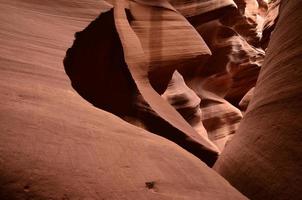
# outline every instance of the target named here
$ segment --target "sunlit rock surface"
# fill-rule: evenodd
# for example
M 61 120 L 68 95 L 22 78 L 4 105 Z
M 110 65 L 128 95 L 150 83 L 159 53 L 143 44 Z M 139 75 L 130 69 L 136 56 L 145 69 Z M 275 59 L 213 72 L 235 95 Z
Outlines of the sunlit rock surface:
M 195 18 L 193 17 L 199 18 L 198 22 L 204 22 L 205 19 L 217 18 L 220 14 L 225 14 L 231 9 L 235 8 L 236 4 L 231 0 L 170 0 L 171 4 L 185 17 L 190 19 Z
M 131 16 L 130 25 L 138 38 L 141 46 L 142 46 L 147 65 L 151 67 L 148 70 L 148 76 L 153 87 L 158 93 L 163 93 L 175 69 L 190 70 L 194 70 L 193 67 L 198 67 L 211 53 L 208 47 L 205 43 L 202 38 L 194 28 L 181 14 L 177 12 L 173 6 L 167 3 L 163 6 L 155 1 L 130 1 L 129 10 Z M 154 2 L 155 6 L 149 6 L 150 2 Z M 128 38 L 125 38 L 127 43 L 131 43 Z
M 204 66 L 200 76 L 204 77 L 203 83 L 203 88 L 229 100 L 236 105 L 248 90 L 255 85 L 264 56 L 264 51 L 251 45 L 240 35 L 236 31 L 230 27 L 222 24 L 219 21 L 215 20 L 198 26 L 196 28 L 208 45 L 212 53 L 212 55 Z
M 234 1 L 238 7 L 238 11 L 241 14 L 233 16 L 236 18 L 232 19 L 231 18 L 233 24 L 232 26 L 238 33 L 246 38 L 247 42 L 255 46 L 259 46 L 259 41 L 262 35 L 262 29 L 265 15 L 268 8 L 267 2 L 264 0 L 234 0 Z

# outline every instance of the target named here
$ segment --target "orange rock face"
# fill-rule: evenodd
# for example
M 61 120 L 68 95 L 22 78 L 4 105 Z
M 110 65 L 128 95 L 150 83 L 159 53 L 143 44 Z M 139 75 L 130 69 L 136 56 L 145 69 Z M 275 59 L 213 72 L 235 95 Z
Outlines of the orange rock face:
M 247 199 L 220 176 L 197 158 L 174 143 L 142 129 L 129 124 L 110 113 L 95 108 L 80 97 L 71 86 L 62 63 L 67 49 L 71 46 L 75 32 L 83 29 L 101 13 L 112 8 L 100 1 L 47 1 L 14 1 L 0 2 L 0 32 L 2 36 L 0 40 L 0 77 L 1 104 L 0 109 L 0 196 L 0 200 L 25 199 L 161 199 L 181 198 L 186 199 L 225 199 L 226 195 L 230 199 Z M 124 82 L 124 75 L 115 69 L 102 70 L 93 68 L 98 77 L 107 80 L 106 87 L 98 87 L 99 92 L 89 90 L 89 85 L 98 83 L 90 70 L 91 80 L 84 73 L 79 79 L 87 88 L 89 94 L 98 94 L 105 98 L 114 97 L 121 103 L 120 109 L 102 104 L 105 109 L 123 117 L 128 112 L 127 91 L 131 89 L 134 83 L 120 82 L 120 94 L 105 93 L 113 89 L 118 89 L 109 73 L 113 73 Z M 68 52 L 78 56 L 91 48 L 95 48 L 109 60 L 101 62 L 92 51 L 85 52 L 97 63 L 120 67 L 118 55 L 121 49 L 112 47 L 107 43 L 121 44 L 112 39 L 105 40 L 87 37 L 96 34 L 114 36 L 114 30 L 100 31 L 93 25 L 77 36 L 79 40 L 74 43 L 83 47 L 83 51 Z M 106 55 L 111 52 L 116 53 L 116 61 Z M 101 51 L 100 44 L 104 44 L 109 52 Z M 86 67 L 84 60 L 79 59 L 79 65 Z M 102 23 L 98 19 L 94 23 Z
M 301 76 L 299 68 L 301 53 L 300 36 L 301 15 L 297 10 L 302 6 L 298 0 L 272 1 L 268 3 L 264 0 L 145 0 L 72 1 L 60 0 L 54 1 L 13 0 L 0 3 L 0 89 L 1 93 L 0 114 L 0 199 L 130 199 L 216 199 L 227 200 L 248 199 L 298 199 L 301 180 L 299 173 L 301 148 L 299 148 Z M 213 164 L 220 175 L 210 168 Z M 238 191 L 226 181 L 237 187 Z

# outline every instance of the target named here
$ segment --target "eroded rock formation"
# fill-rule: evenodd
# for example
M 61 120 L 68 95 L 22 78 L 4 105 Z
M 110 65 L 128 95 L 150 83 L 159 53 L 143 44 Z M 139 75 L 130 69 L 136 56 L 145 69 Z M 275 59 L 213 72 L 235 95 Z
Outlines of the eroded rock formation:
M 63 68 L 62 62 L 67 49 L 71 46 L 75 31 L 83 29 L 102 12 L 109 10 L 110 6 L 101 1 L 35 1 L 13 0 L 0 3 L 0 32 L 3 37 L 0 38 L 0 95 L 1 99 L 0 110 L 0 200 L 49 199 L 116 199 L 171 199 L 175 198 L 190 199 L 198 199 L 202 198 L 211 199 L 247 199 L 226 181 L 197 158 L 174 143 L 144 130 L 129 124 L 110 113 L 95 108 L 84 100 L 73 90 Z M 99 42 L 106 46 L 108 51 L 116 53 L 116 61 L 107 56 L 107 63 L 118 62 L 119 48 L 114 47 L 110 49 L 105 40 L 90 40 L 86 37 L 78 36 L 86 39 L 87 47 L 97 47 Z M 83 36 L 91 32 L 114 37 L 113 29 L 98 32 L 92 24 L 87 32 L 82 32 Z M 101 90 L 106 88 L 99 87 L 98 96 L 114 95 Z M 113 89 L 115 82 L 109 78 L 106 87 Z M 122 96 L 112 96 L 118 98 L 121 105 L 127 100 Z M 86 79 L 88 86 L 96 81 L 92 75 L 91 80 Z M 120 89 L 129 88 L 124 82 L 120 82 Z M 118 44 L 115 40 L 107 38 L 109 43 Z M 107 69 L 107 75 L 116 71 Z M 98 50 L 106 56 L 105 51 Z M 101 61 L 95 58 L 95 62 Z M 98 75 L 102 76 L 102 71 Z
M 244 195 L 252 199 L 298 199 L 301 176 L 294 177 L 301 165 L 299 144 L 301 88 L 301 70 L 297 67 L 300 63 L 301 48 L 299 34 L 302 16 L 296 9 L 301 8 L 301 3 L 297 0 L 272 1 L 268 4 L 265 0 L 145 0 L 71 1 L 37 2 L 30 0 L 13 0 L 8 2 L 0 2 L 0 32 L 3 37 L 0 41 L 1 85 L 1 129 L 5 134 L 0 135 L 0 199 L 139 199 L 247 199 Z M 208 167 L 214 164 L 220 152 L 223 152 L 215 166 L 216 170 L 224 176 L 226 180 Z M 255 90 L 254 88 L 265 56 L 264 49 L 268 53 Z M 71 80 L 72 89 L 63 70 L 62 61 L 67 50 L 63 68 Z M 83 101 L 74 90 L 90 103 Z M 226 182 L 231 182 L 240 192 Z M 75 40 L 71 45 L 75 31 Z M 288 183 L 295 186 L 286 187 Z M 279 7 L 282 11 L 279 18 Z
M 302 177 L 300 172 L 302 165 L 301 153 L 302 107 L 302 59 L 301 55 L 302 51 L 302 17 L 301 12 L 302 6 L 302 2 L 297 0 L 282 0 L 280 7 L 280 15 L 268 46 L 265 61 L 255 88 L 253 97 L 233 141 L 226 148 L 215 165 L 215 169 L 221 174 L 243 193 L 252 199 L 273 199 L 277 200 L 290 199 L 301 199 L 301 191 Z
M 279 8 L 281 0 L 271 0 L 269 6 L 267 14 L 265 17 L 265 22 L 264 20 L 263 26 L 261 42 L 260 45 L 261 43 L 262 48 L 266 49 L 269 41 L 270 41 L 270 37 L 275 27 L 276 23 L 278 19 L 279 13 Z
M 228 26 L 225 19 L 235 15 L 239 19 L 244 17 L 236 9 L 235 3 L 231 1 L 219 2 L 205 2 L 199 1 L 193 2 L 169 1 L 157 1 L 120 1 L 115 4 L 113 9 L 103 14 L 85 30 L 77 34 L 76 40 L 73 46 L 69 51 L 65 60 L 65 68 L 72 81 L 74 88 L 86 99 L 98 107 L 118 115 L 127 121 L 170 139 L 186 149 L 210 165 L 214 162 L 219 151 L 223 149 L 227 140 L 235 131 L 242 116 L 238 109 L 227 102 L 224 98 L 231 99 L 233 103 L 238 103 L 247 91 L 254 86 L 263 57 L 264 52 L 251 45 L 229 25 Z M 201 110 L 202 115 L 197 132 L 173 107 L 158 94 L 164 93 L 175 69 L 179 70 L 189 88 L 191 88 L 202 101 L 212 101 L 211 108 L 207 108 L 203 103 Z M 112 84 L 116 90 L 109 91 L 107 85 L 109 79 L 119 81 Z M 105 50 L 108 48 L 118 52 L 110 59 L 106 59 L 114 52 Z M 103 97 L 97 90 L 104 90 L 108 96 Z M 219 142 L 219 148 L 214 144 L 218 138 L 224 142 Z M 110 29 L 108 33 L 100 32 L 101 28 Z M 214 128 L 212 120 L 220 121 Z M 99 37 L 103 35 L 103 39 L 97 39 L 95 43 L 93 37 Z M 119 98 L 125 98 L 123 102 L 119 104 Z M 100 52 L 103 57 L 97 56 L 96 52 Z M 92 78 L 99 73 L 103 76 Z M 210 124 L 204 124 L 206 128 L 202 128 L 202 122 Z M 95 85 L 104 85 L 97 89 Z M 118 88 L 120 83 L 124 87 Z M 209 141 L 209 136 L 213 142 Z

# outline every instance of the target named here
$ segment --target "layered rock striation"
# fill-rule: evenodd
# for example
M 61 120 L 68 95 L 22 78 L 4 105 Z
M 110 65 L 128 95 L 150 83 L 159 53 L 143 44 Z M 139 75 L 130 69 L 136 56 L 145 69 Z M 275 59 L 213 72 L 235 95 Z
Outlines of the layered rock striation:
M 13 0 L 9 2 L 0 2 L 0 29 L 1 95 L 1 131 L 6 134 L 0 135 L 0 199 L 7 199 L 225 199 L 298 199 L 301 180 L 298 171 L 300 167 L 299 149 L 301 73 L 298 67 L 301 60 L 300 15 L 298 11 L 302 4 L 297 0 L 270 1 L 260 0 L 112 0 L 95 2 L 88 0 L 78 2 L 61 0 L 54 2 L 44 2 Z M 210 168 L 215 164 L 214 168 L 222 177 Z M 236 187 L 240 192 L 231 186 L 227 181 Z
M 0 3 L 0 95 L 1 99 L 0 108 L 0 200 L 49 199 L 130 199 L 198 199 L 202 198 L 213 199 L 245 199 L 247 199 L 226 181 L 197 158 L 174 143 L 141 128 L 133 126 L 110 113 L 94 107 L 78 95 L 71 86 L 62 64 L 66 51 L 72 44 L 74 33 L 87 27 L 100 13 L 110 10 L 111 6 L 101 1 L 35 1 L 13 0 Z M 107 63 L 119 62 L 118 55 L 124 55 L 114 46 L 119 44 L 115 39 L 99 40 L 92 40 L 84 35 L 91 33 L 114 38 L 114 29 L 98 32 L 92 24 L 80 37 L 86 42 L 85 51 L 102 43 L 109 52 L 97 50 L 108 59 Z M 134 86 L 126 77 L 126 82 L 120 82 L 120 86 L 121 96 L 113 96 L 121 105 L 110 112 L 128 113 L 128 107 L 124 107 L 128 89 L 132 91 Z M 79 78 L 84 85 L 97 84 L 95 77 L 104 78 L 112 72 L 117 76 L 118 70 L 111 68 L 104 70 L 96 68 L 95 75 L 85 79 L 85 74 Z M 113 89 L 118 80 L 108 78 L 105 87 L 100 86 L 92 92 L 105 98 L 111 95 L 109 88 Z M 82 67 L 86 69 L 89 63 L 106 61 L 96 58 Z M 116 60 L 109 58 L 116 53 Z M 86 51 L 94 57 L 93 51 Z M 121 72 L 120 80 L 124 80 Z M 111 50 L 109 44 L 114 44 Z M 107 111 L 113 107 L 106 107 Z
M 236 187 L 248 197 L 252 199 L 301 199 L 301 191 L 300 186 L 302 182 L 301 172 L 302 161 L 301 156 L 301 133 L 302 117 L 301 113 L 302 105 L 301 101 L 302 81 L 302 72 L 301 68 L 302 60 L 301 34 L 302 26 L 302 18 L 301 13 L 302 5 L 302 1 L 282 0 L 280 6 L 280 11 L 279 18 L 271 37 L 266 53 L 266 57 L 250 102 L 244 117 L 233 140 L 226 148 L 218 160 L 215 164 L 214 168 Z
M 254 44 L 258 39 L 262 22 L 256 20 L 258 16 L 263 16 L 266 10 L 266 2 L 247 2 L 243 5 L 237 2 L 229 1 L 171 1 L 159 0 L 147 1 L 134 0 L 128 1 L 111 2 L 113 9 L 103 13 L 82 32 L 77 33 L 75 43 L 68 51 L 64 62 L 66 71 L 72 81 L 73 87 L 86 99 L 99 108 L 104 109 L 123 118 L 127 121 L 173 141 L 198 157 L 209 165 L 214 163 L 219 153 L 224 149 L 225 145 L 234 134 L 242 117 L 241 112 L 236 107 L 241 99 L 255 84 L 264 56 L 264 51 Z M 189 109 L 195 125 L 181 110 L 187 107 L 186 102 L 195 102 L 200 99 L 199 107 Z M 179 95 L 176 91 L 187 92 L 186 101 L 178 102 Z M 244 27 L 247 23 L 249 28 L 239 31 L 239 27 Z M 112 90 L 105 85 L 109 82 L 113 86 Z M 195 96 L 187 95 L 193 92 Z M 107 96 L 102 95 L 103 90 Z M 123 102 L 118 101 L 122 98 Z

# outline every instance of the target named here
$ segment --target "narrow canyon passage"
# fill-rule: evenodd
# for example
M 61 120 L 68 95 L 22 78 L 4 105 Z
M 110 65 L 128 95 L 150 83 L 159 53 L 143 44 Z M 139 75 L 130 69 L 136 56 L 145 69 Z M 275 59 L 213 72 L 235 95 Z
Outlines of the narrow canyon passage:
M 300 188 L 302 180 L 301 170 L 302 82 L 302 20 L 300 0 L 95 0 L 65 1 L 10 0 L 0 2 L 0 157 L 0 200 L 43 199 L 108 199 L 112 200 L 129 199 L 226 200 L 249 199 L 297 200 L 302 198 Z

